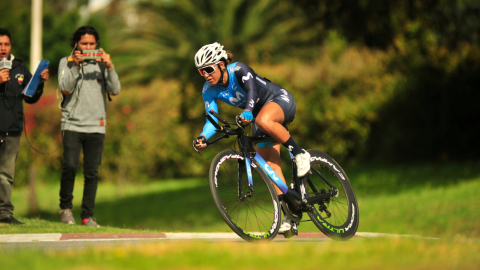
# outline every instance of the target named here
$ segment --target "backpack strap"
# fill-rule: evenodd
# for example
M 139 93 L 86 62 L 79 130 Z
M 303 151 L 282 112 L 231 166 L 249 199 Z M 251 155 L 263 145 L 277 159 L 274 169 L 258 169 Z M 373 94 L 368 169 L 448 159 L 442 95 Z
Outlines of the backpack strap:
M 104 72 L 105 74 L 106 66 L 102 63 L 98 63 L 100 67 L 102 76 L 103 77 L 103 81 L 105 88 L 107 96 L 107 97 L 110 103 L 112 101 L 111 97 L 107 90 L 107 86 L 105 76 Z

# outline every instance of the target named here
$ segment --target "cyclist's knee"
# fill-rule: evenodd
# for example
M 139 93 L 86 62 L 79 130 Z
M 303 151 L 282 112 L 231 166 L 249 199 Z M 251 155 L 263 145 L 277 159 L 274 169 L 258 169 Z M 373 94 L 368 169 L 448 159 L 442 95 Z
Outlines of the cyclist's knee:
M 255 124 L 257 125 L 260 130 L 268 134 L 272 131 L 272 126 L 274 123 L 274 121 L 273 121 L 267 117 L 257 117 L 255 120 Z

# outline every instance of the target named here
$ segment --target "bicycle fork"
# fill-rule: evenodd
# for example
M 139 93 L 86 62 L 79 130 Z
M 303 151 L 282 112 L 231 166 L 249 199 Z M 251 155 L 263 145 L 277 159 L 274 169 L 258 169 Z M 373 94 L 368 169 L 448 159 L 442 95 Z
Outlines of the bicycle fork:
M 253 197 L 252 196 L 255 192 L 253 188 L 252 171 L 251 172 L 250 158 L 246 157 L 245 161 L 238 160 L 238 168 L 237 191 L 238 201 L 242 201 L 249 197 Z M 243 174 L 246 170 L 247 174 L 248 184 L 249 191 L 244 194 L 243 187 Z

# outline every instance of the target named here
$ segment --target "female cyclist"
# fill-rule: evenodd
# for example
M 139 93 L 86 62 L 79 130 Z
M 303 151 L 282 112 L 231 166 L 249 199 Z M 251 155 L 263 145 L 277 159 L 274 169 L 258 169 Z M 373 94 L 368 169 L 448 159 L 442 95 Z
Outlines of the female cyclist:
M 230 105 L 244 109 L 240 115 L 240 119 L 244 125 L 249 124 L 255 116 L 255 123 L 253 128 L 254 136 L 272 136 L 277 142 L 262 143 L 256 144 L 257 151 L 284 182 L 286 182 L 281 169 L 280 150 L 280 143 L 284 146 L 293 154 L 298 170 L 298 176 L 302 178 L 310 169 L 310 154 L 299 147 L 290 135 L 285 126 L 294 120 L 296 109 L 296 105 L 291 93 L 279 86 L 257 75 L 252 68 L 241 62 L 233 63 L 233 55 L 223 50 L 223 46 L 218 43 L 204 45 L 195 55 L 195 63 L 200 75 L 206 79 L 202 92 L 207 114 L 211 109 L 218 113 L 217 99 Z M 202 149 L 206 147 L 205 141 L 215 134 L 215 127 L 207 120 L 202 132 L 194 141 L 195 148 Z M 285 232 L 291 229 L 292 221 L 285 217 L 279 232 Z M 277 195 L 283 194 L 277 187 Z M 211 116 L 217 121 L 215 117 Z

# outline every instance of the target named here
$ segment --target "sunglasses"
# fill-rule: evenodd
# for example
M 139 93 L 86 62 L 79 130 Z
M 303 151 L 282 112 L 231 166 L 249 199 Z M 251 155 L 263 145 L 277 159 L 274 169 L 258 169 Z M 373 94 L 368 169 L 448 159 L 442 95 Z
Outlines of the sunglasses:
M 209 66 L 199 69 L 198 70 L 201 76 L 204 76 L 205 74 L 205 73 L 209 75 L 213 73 L 214 71 L 215 73 L 215 65 L 210 65 L 212 66 Z

